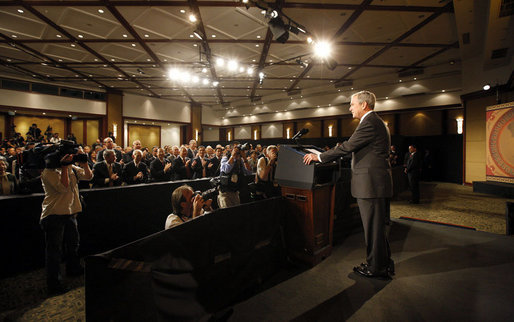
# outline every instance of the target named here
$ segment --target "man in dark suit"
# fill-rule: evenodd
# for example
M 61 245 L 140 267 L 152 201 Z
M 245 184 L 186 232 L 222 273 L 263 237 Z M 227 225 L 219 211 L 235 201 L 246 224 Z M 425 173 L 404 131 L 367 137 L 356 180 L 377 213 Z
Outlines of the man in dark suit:
M 165 154 L 163 148 L 158 148 L 157 154 L 157 158 L 151 162 L 150 166 L 150 170 L 151 180 L 155 182 L 159 182 L 170 181 L 172 177 L 172 164 L 166 159 L 164 157 Z
M 388 278 L 389 274 L 393 274 L 394 265 L 390 257 L 390 249 L 386 234 L 386 225 L 389 225 L 390 219 L 388 209 L 388 198 L 392 198 L 392 179 L 389 161 L 390 135 L 387 127 L 380 117 L 373 111 L 376 100 L 374 93 L 362 91 L 352 95 L 350 108 L 353 118 L 358 118 L 360 122 L 355 131 L 349 139 L 333 149 L 319 154 L 305 154 L 304 163 L 309 164 L 313 161 L 329 162 L 352 152 L 352 181 L 351 188 L 352 194 L 357 200 L 363 223 L 367 252 L 367 262 L 353 268 L 355 272 L 366 277 Z
M 192 175 L 191 168 L 191 160 L 187 157 L 188 151 L 186 147 L 181 145 L 180 149 L 180 153 L 178 157 L 173 161 L 173 165 L 172 167 L 174 176 L 174 180 L 179 180 L 190 179 Z
M 137 149 L 132 153 L 133 161 L 128 162 L 124 167 L 122 172 L 123 176 L 123 181 L 129 185 L 134 184 L 146 183 L 148 180 L 148 169 L 146 165 L 142 160 L 142 150 Z
M 409 154 L 406 161 L 406 166 L 404 172 L 407 174 L 409 185 L 412 195 L 410 202 L 414 204 L 419 204 L 420 195 L 419 190 L 419 184 L 421 173 L 422 164 L 421 157 L 417 151 L 417 147 L 414 145 L 409 145 Z
M 122 167 L 119 163 L 115 162 L 115 155 L 113 150 L 108 149 L 104 151 L 104 161 L 98 162 L 94 165 L 93 172 L 93 188 L 100 187 L 105 187 L 120 186 L 122 183 Z
M 189 145 L 187 156 L 187 157 L 191 159 L 191 160 L 194 159 L 197 153 L 197 144 L 196 140 L 190 140 Z
M 106 149 L 113 150 L 115 154 L 116 158 L 116 162 L 118 162 L 122 161 L 122 155 L 121 151 L 114 149 L 114 143 L 112 139 L 113 138 L 108 137 L 104 139 L 104 144 Z M 103 161 L 104 159 L 104 153 L 105 149 L 103 150 L 101 150 L 97 155 L 97 162 Z
M 208 160 L 207 167 L 206 165 L 207 175 L 208 177 L 212 177 L 219 176 L 220 174 L 220 167 L 222 156 L 223 149 L 221 146 L 217 146 L 215 150 L 215 156 Z
M 206 166 L 207 166 L 208 159 L 206 158 L 205 151 L 206 150 L 204 146 L 199 146 L 197 150 L 198 152 L 195 158 L 192 159 L 191 167 L 193 174 L 193 179 L 197 179 L 207 177 L 207 170 Z

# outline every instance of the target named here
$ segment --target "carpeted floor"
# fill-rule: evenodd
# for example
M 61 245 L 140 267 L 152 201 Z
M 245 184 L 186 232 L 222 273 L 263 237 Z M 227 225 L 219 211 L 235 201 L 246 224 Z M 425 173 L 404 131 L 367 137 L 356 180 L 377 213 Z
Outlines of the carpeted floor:
M 329 320 L 327 311 L 347 319 L 368 320 L 376 316 L 375 305 L 387 307 L 386 303 L 400 302 L 408 308 L 414 309 L 417 301 L 423 302 L 426 297 L 435 308 L 458 304 L 466 312 L 464 300 L 459 300 L 462 292 L 476 292 L 487 286 L 500 293 L 513 286 L 496 281 L 510 275 L 513 269 L 512 260 L 514 253 L 509 249 L 510 260 L 498 259 L 495 254 L 505 256 L 505 250 L 496 249 L 492 240 L 501 239 L 512 245 L 512 238 L 426 224 L 407 222 L 403 220 L 397 220 L 392 232 L 392 245 L 398 273 L 393 282 L 371 281 L 361 281 L 350 272 L 352 266 L 362 262 L 363 248 L 362 234 L 351 235 L 343 244 L 335 247 L 334 254 L 319 265 L 237 306 L 232 321 L 256 320 L 261 317 L 265 320 L 289 320 L 295 318 L 299 321 Z M 451 183 L 421 183 L 421 204 L 413 205 L 408 203 L 409 192 L 402 193 L 391 205 L 391 217 L 396 218 L 404 216 L 473 227 L 478 230 L 498 234 L 505 234 L 505 198 L 473 193 L 472 188 Z M 0 280 L 0 321 L 32 321 L 36 320 L 71 321 L 85 321 L 84 279 L 80 277 L 66 280 L 73 290 L 63 295 L 46 298 L 44 270 L 43 269 Z M 496 309 L 501 312 L 503 299 L 476 294 L 473 298 L 471 313 L 481 313 Z M 400 306 L 384 311 L 382 320 L 431 320 L 438 314 L 404 313 Z M 465 231 L 470 236 L 481 236 L 483 241 L 467 243 L 455 237 Z M 443 292 L 437 289 L 455 280 L 459 282 L 451 292 Z M 487 282 L 484 271 L 491 267 L 496 267 L 495 278 Z M 312 286 L 305 292 L 300 285 L 309 281 Z M 477 280 L 466 280 L 462 275 L 470 273 Z M 473 256 L 484 256 L 483 262 L 477 264 Z M 261 313 L 255 315 L 248 306 L 258 308 Z M 468 315 L 450 315 L 439 317 L 464 317 Z M 412 248 L 407 238 L 419 246 Z M 432 232 L 444 232 L 440 237 Z M 320 276 L 335 276 L 334 280 Z M 496 278 L 496 271 L 504 274 Z M 282 304 L 270 302 L 275 299 Z M 269 292 L 277 292 L 268 297 Z M 513 302 L 511 294 L 509 305 Z

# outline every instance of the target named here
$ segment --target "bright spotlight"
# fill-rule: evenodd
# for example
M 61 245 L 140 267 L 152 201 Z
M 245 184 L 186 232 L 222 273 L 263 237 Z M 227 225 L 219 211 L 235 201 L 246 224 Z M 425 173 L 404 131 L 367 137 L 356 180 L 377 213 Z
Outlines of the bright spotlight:
M 241 66 L 240 68 L 239 66 L 239 72 L 241 73 L 245 71 L 245 68 Z
M 189 21 L 194 23 L 195 21 L 196 23 L 197 19 L 195 15 L 194 14 L 190 14 L 189 17 Z
M 217 66 L 221 67 L 224 66 L 224 62 L 225 63 L 223 58 L 217 58 L 216 62 Z
M 214 81 L 213 80 L 212 85 L 216 87 L 217 85 L 218 87 L 219 83 L 218 81 Z
M 264 77 L 264 73 L 263 72 L 259 72 L 259 78 L 263 78 Z
M 490 89 L 491 88 L 490 84 L 486 84 L 483 86 L 483 90 L 487 90 L 486 91 Z
M 207 68 L 203 67 L 205 68 L 202 68 L 202 73 L 207 73 Z
M 194 83 L 198 83 L 199 81 L 199 77 L 197 76 L 193 76 L 192 79 L 193 84 Z
M 209 84 L 209 80 L 205 78 L 202 80 L 203 85 L 208 85 Z
M 315 43 L 314 48 L 314 55 L 320 58 L 325 58 L 330 56 L 331 54 L 331 49 L 332 51 L 331 45 L 327 42 L 321 41 L 323 42 L 319 42 Z
M 250 76 L 252 76 L 254 72 L 253 68 L 249 67 L 247 69 L 247 74 Z
M 310 45 L 313 41 L 314 40 L 310 37 L 309 38 L 308 36 L 307 41 Z
M 187 72 L 182 72 L 180 75 L 180 81 L 186 83 L 188 83 L 191 79 L 191 75 Z
M 179 74 L 178 70 L 174 69 L 170 69 L 168 72 L 168 77 L 172 80 L 178 80 L 180 75 Z
M 228 66 L 229 71 L 233 71 L 232 72 L 237 70 L 238 66 L 238 62 L 234 60 L 230 60 L 228 63 L 227 68 Z

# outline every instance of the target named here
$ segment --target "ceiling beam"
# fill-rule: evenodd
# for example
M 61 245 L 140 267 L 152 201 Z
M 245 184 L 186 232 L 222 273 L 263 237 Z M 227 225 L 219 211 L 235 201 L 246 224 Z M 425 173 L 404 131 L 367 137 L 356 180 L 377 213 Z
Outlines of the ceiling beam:
M 449 7 L 453 7 L 452 1 L 443 7 L 441 7 L 439 11 L 435 12 L 418 24 L 397 38 L 391 43 L 384 47 L 368 58 L 358 66 L 350 71 L 337 80 L 339 81 L 347 80 L 349 76 L 378 57 L 391 48 L 419 30 L 434 20 L 442 14 L 449 11 Z
M 189 0 L 188 3 L 190 7 L 192 12 L 196 15 L 197 19 L 196 23 L 198 30 L 202 33 L 203 37 L 202 44 L 204 48 L 205 55 L 211 72 L 212 81 L 218 81 L 218 79 L 214 65 L 212 62 L 212 55 L 211 50 L 209 44 L 207 40 L 207 35 L 200 12 L 199 7 L 198 1 L 194 0 Z M 219 85 L 216 88 L 219 101 L 220 104 L 224 104 L 223 96 Z
M 55 23 L 47 17 L 31 6 L 25 3 L 26 2 L 21 2 L 22 6 L 28 11 L 29 11 L 38 18 L 43 21 L 62 34 L 72 40 L 79 45 L 84 49 L 107 64 L 112 68 L 122 74 L 128 79 L 141 86 L 144 86 L 136 80 L 131 77 L 126 73 L 104 57 L 88 46 L 68 32 L 63 28 Z M 147 88 L 145 89 L 153 96 L 158 96 L 154 92 Z
M 445 48 L 443 48 L 419 60 L 407 67 L 402 68 L 399 72 L 403 72 L 410 69 L 420 68 L 420 66 L 419 65 L 430 59 L 439 55 L 443 53 L 452 48 L 456 48 L 452 45 L 457 44 L 458 46 L 458 41 L 453 44 Z
M 312 9 L 335 10 L 357 10 L 361 5 L 345 4 L 331 4 L 315 3 L 289 2 L 284 4 L 282 8 Z M 151 6 L 158 7 L 189 7 L 189 1 L 171 1 L 161 0 L 139 1 L 123 1 L 116 1 L 115 6 L 132 7 L 147 7 Z M 426 6 L 385 5 L 370 5 L 366 10 L 375 11 L 417 12 L 437 12 L 442 7 Z M 31 0 L 22 2 L 30 6 L 56 6 L 60 7 L 99 6 L 104 6 L 104 2 L 100 0 L 98 1 L 76 1 L 72 0 L 58 1 L 39 1 Z M 239 2 L 231 1 L 195 1 L 198 7 L 239 7 L 244 8 L 247 6 Z M 19 6 L 20 2 L 16 0 L 11 1 L 0 1 L 0 6 Z M 453 7 L 451 8 L 446 8 L 447 12 L 453 12 Z
M 255 97 L 256 90 L 258 83 L 259 85 L 259 73 L 264 69 L 267 57 L 273 36 L 269 28 L 267 28 L 267 31 L 264 44 L 261 53 L 258 66 L 256 72 L 255 70 L 254 80 L 251 91 L 250 98 L 252 101 Z

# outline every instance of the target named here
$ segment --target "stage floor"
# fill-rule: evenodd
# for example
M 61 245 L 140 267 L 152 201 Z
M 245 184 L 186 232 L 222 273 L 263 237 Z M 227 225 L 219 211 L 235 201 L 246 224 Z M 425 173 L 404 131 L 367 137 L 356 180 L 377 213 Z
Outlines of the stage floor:
M 396 219 L 391 232 L 390 241 L 396 266 L 396 274 L 391 281 L 383 281 L 361 277 L 352 272 L 352 267 L 364 261 L 365 253 L 363 233 L 352 234 L 334 248 L 333 254 L 319 265 L 273 287 L 235 306 L 234 312 L 229 321 L 335 321 L 341 320 L 372 321 L 462 320 L 471 321 L 500 321 L 511 320 L 514 312 L 514 238 L 495 234 Z

